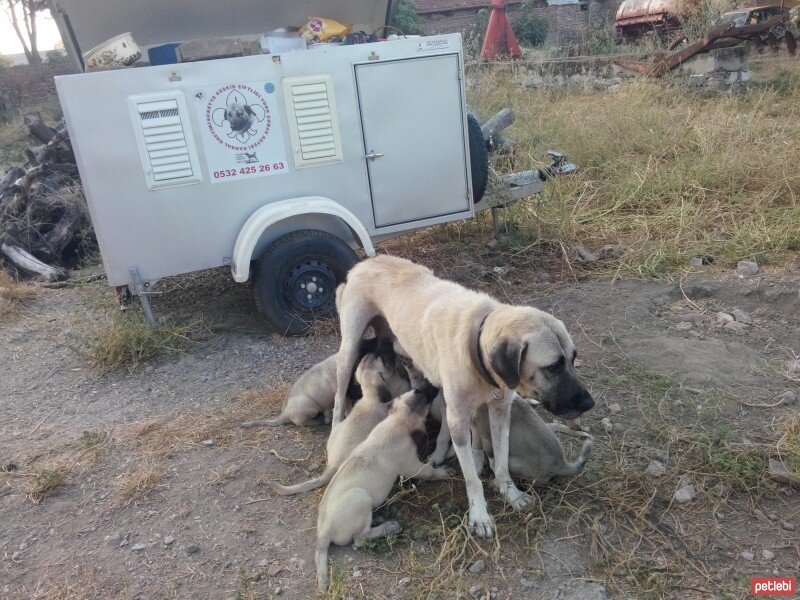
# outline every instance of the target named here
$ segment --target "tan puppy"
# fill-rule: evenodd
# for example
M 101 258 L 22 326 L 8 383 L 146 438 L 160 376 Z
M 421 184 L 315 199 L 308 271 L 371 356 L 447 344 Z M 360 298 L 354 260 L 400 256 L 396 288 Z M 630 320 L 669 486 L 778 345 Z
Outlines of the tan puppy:
M 305 426 L 322 412 L 326 423 L 330 423 L 330 412 L 333 408 L 336 389 L 336 373 L 337 355 L 334 354 L 306 371 L 292 386 L 287 395 L 281 414 L 276 419 L 264 419 L 242 423 L 241 427 L 248 428 L 260 426 L 280 426 L 291 422 L 298 426 Z M 398 360 L 393 372 L 387 376 L 387 385 L 393 397 L 400 395 L 411 388 L 402 363 Z M 359 348 L 359 359 L 376 349 L 379 340 L 372 338 L 361 341 Z M 356 381 L 351 378 L 346 395 L 351 402 L 360 398 L 362 393 Z
M 418 458 L 418 446 L 426 437 L 424 425 L 429 406 L 438 390 L 426 382 L 423 389 L 411 391 L 392 401 L 389 416 L 374 428 L 365 441 L 358 446 L 340 468 L 327 488 L 319 507 L 317 538 L 315 560 L 319 590 L 326 590 L 328 586 L 328 548 L 330 544 L 344 545 L 354 542 L 354 547 L 360 547 L 366 539 L 372 539 L 399 532 L 402 527 L 395 521 L 387 521 L 375 527 L 371 526 L 373 510 L 385 501 L 398 477 L 426 479 L 443 479 L 451 476 L 449 470 L 422 463 Z
M 574 431 L 558 423 L 545 423 L 528 401 L 518 396 L 512 400 L 509 445 L 509 468 L 511 475 L 543 485 L 547 484 L 553 476 L 573 476 L 581 471 L 590 457 L 593 447 L 593 437 L 585 433 Z M 488 411 L 486 407 L 480 407 L 475 420 L 475 428 L 478 432 L 480 448 L 489 455 L 492 463 L 492 443 Z M 556 432 L 576 437 L 587 438 L 576 461 L 570 463 L 565 460 L 563 447 L 555 435 Z M 480 472 L 482 465 L 476 462 L 476 467 Z
M 469 503 L 469 524 L 476 534 L 483 537 L 493 536 L 493 525 L 472 455 L 470 428 L 478 408 L 487 404 L 495 459 L 495 485 L 515 509 L 523 509 L 533 500 L 514 485 L 508 469 L 508 443 L 511 401 L 515 390 L 525 397 L 535 397 L 550 411 L 565 418 L 574 418 L 594 406 L 594 401 L 574 370 L 575 347 L 563 323 L 551 315 L 532 307 L 502 304 L 485 294 L 471 291 L 455 283 L 439 279 L 428 269 L 406 260 L 388 256 L 380 256 L 360 262 L 348 273 L 347 281 L 336 290 L 342 337 L 337 364 L 337 390 L 333 415 L 334 429 L 343 420 L 347 403 L 345 396 L 349 375 L 358 357 L 358 344 L 367 326 L 380 318 L 396 338 L 397 344 L 431 383 L 442 388 L 446 405 L 446 419 L 465 482 Z
M 356 446 L 366 439 L 375 426 L 388 416 L 391 401 L 394 397 L 387 384 L 394 374 L 396 356 L 390 341 L 386 340 L 378 345 L 375 353 L 364 356 L 357 369 L 355 376 L 362 389 L 362 397 L 355 405 L 340 427 L 331 432 L 327 444 L 327 465 L 325 471 L 319 476 L 308 481 L 290 486 L 284 486 L 273 481 L 269 482 L 270 488 L 282 495 L 290 495 L 315 489 L 328 483 Z

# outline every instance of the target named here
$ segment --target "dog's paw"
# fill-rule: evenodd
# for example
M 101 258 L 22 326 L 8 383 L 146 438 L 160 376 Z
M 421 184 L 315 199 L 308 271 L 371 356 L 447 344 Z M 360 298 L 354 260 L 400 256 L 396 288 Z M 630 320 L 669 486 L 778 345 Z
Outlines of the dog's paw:
M 491 538 L 494 534 L 494 522 L 491 516 L 485 510 L 479 511 L 474 509 L 470 509 L 469 518 L 469 523 L 470 531 L 476 536 L 480 538 Z
M 434 470 L 434 479 L 449 479 L 455 477 L 455 472 L 452 468 L 448 467 L 439 467 Z
M 511 482 L 506 482 L 504 486 L 499 486 L 502 493 L 514 510 L 520 511 L 524 509 L 532 503 L 533 499 L 531 495 L 521 491 Z
M 436 449 L 428 458 L 427 462 L 434 466 L 441 465 L 446 459 L 445 452 L 441 452 Z

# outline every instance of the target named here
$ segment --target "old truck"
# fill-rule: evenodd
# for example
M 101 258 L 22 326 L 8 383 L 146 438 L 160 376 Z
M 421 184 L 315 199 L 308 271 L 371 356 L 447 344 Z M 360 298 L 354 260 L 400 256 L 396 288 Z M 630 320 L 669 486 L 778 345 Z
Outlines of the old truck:
M 352 44 L 320 44 L 296 51 L 80 73 L 56 78 L 57 88 L 73 144 L 109 284 L 140 297 L 149 319 L 153 319 L 148 300 L 158 279 L 228 264 L 235 282 L 251 282 L 256 303 L 274 329 L 285 334 L 301 334 L 317 318 L 334 314 L 335 290 L 357 258 L 356 249 L 372 257 L 379 242 L 426 226 L 473 217 L 487 181 L 487 150 L 478 124 L 466 111 L 461 36 L 456 34 Z M 143 49 L 200 38 L 237 35 L 245 41 L 280 27 L 305 23 L 311 15 L 324 15 L 370 34 L 386 25 L 397 0 L 346 0 L 294 3 L 271 0 L 237 0 L 230 3 L 146 0 L 53 0 L 52 9 L 70 56 L 82 70 L 85 50 L 128 30 Z M 525 192 L 536 193 L 542 184 L 536 176 Z

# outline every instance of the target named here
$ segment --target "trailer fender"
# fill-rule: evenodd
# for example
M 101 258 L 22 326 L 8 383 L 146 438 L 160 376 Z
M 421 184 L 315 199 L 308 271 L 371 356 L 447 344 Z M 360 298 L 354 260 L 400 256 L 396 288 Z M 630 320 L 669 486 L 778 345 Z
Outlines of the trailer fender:
M 275 202 L 257 209 L 246 221 L 237 238 L 231 260 L 231 269 L 234 280 L 241 283 L 246 282 L 250 276 L 250 264 L 253 259 L 253 253 L 263 233 L 272 226 L 288 218 L 306 215 L 320 214 L 338 217 L 350 228 L 368 256 L 375 256 L 375 250 L 367 230 L 354 214 L 333 200 L 318 196 L 309 196 Z

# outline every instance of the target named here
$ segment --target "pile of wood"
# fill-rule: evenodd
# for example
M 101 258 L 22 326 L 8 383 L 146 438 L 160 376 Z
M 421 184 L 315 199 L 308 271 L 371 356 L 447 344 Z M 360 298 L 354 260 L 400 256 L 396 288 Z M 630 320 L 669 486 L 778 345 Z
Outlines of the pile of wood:
M 67 129 L 63 122 L 54 127 L 46 125 L 38 115 L 31 114 L 23 117 L 35 145 L 26 149 L 27 162 L 22 166 L 9 166 L 0 179 L 0 257 L 19 271 L 46 281 L 56 281 L 67 278 L 65 268 L 74 262 L 83 248 L 94 238 Z

